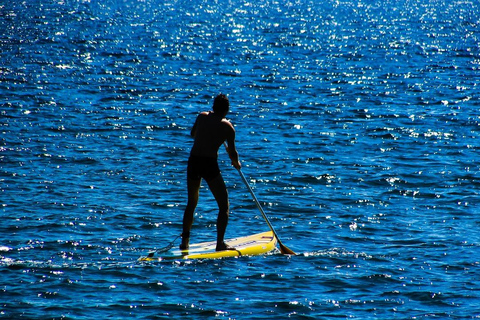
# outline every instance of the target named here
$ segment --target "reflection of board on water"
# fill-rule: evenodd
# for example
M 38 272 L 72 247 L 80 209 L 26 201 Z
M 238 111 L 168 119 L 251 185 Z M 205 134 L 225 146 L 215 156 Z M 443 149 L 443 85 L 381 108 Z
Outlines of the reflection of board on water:
M 189 249 L 185 250 L 181 250 L 177 248 L 164 252 L 151 252 L 147 256 L 139 258 L 139 261 L 157 261 L 177 259 L 213 259 L 226 257 L 245 256 L 259 255 L 267 253 L 273 250 L 276 246 L 277 241 L 272 231 L 237 238 L 229 239 L 224 242 L 229 246 L 235 248 L 235 250 L 216 251 L 216 241 L 198 243 L 190 245 Z

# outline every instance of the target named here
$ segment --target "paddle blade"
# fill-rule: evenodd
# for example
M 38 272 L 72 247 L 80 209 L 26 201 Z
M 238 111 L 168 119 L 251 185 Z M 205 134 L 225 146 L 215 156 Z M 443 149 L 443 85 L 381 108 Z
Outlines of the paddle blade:
M 284 245 L 280 242 L 279 241 L 279 245 L 281 253 L 285 255 L 296 255 L 296 253 Z

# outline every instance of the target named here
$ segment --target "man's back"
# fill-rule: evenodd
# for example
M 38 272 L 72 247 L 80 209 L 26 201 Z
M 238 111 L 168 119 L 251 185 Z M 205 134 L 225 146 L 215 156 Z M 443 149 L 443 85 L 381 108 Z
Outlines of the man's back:
M 191 152 L 192 155 L 208 157 L 217 158 L 219 148 L 225 140 L 227 140 L 230 135 L 230 137 L 234 136 L 234 130 L 232 125 L 226 120 L 223 117 L 219 116 L 213 112 L 202 112 L 197 118 L 194 126 L 192 130 L 192 135 L 195 140 Z

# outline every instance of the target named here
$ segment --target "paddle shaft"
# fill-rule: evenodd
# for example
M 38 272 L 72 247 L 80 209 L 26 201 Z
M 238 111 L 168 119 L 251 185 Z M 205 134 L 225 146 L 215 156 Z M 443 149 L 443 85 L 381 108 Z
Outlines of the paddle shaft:
M 268 218 L 249 184 L 244 175 L 241 169 L 237 169 L 244 183 L 248 189 L 253 199 L 262 215 L 264 219 L 267 223 L 270 229 L 273 233 L 279 244 L 280 248 L 282 254 L 288 254 L 295 255 L 295 252 L 294 252 L 283 244 L 279 238 Z
M 296 253 L 284 245 L 283 244 L 279 238 L 268 218 L 254 193 L 240 168 L 237 169 L 244 183 L 252 196 L 253 199 L 267 224 L 277 240 L 280 248 L 281 253 L 284 254 L 296 255 Z M 225 142 L 224 141 L 224 145 L 228 153 L 228 148 Z
M 253 199 L 262 215 L 265 220 L 270 228 L 274 235 L 277 239 L 278 241 L 278 236 L 275 231 L 273 227 L 265 213 L 257 198 L 245 177 L 241 169 L 237 169 L 244 183 L 248 189 Z

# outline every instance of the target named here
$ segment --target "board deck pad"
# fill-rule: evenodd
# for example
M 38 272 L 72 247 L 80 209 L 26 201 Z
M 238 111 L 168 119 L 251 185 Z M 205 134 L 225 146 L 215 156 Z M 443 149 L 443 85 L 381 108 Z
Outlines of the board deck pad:
M 138 261 L 156 261 L 178 259 L 214 259 L 228 257 L 258 255 L 265 254 L 273 250 L 276 246 L 276 239 L 274 236 L 272 231 L 269 231 L 248 236 L 235 238 L 226 240 L 225 243 L 229 246 L 235 248 L 234 250 L 215 251 L 216 247 L 216 241 L 204 242 L 190 245 L 189 249 L 185 250 L 181 250 L 177 247 L 165 252 L 150 252 L 148 256 L 142 257 Z

